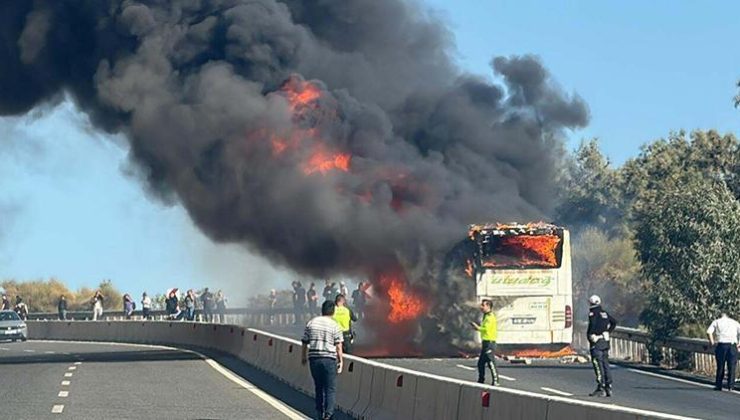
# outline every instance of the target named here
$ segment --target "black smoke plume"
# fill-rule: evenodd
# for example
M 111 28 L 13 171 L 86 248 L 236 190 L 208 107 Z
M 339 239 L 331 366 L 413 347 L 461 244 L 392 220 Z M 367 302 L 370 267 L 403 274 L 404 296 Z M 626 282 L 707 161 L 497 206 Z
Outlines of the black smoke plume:
M 196 224 L 215 241 L 242 243 L 280 264 L 313 276 L 343 274 L 367 275 L 397 262 L 409 267 L 410 281 L 418 281 L 421 261 L 435 261 L 464 236 L 467 223 L 500 220 L 527 220 L 545 217 L 552 207 L 553 181 L 560 155 L 562 130 L 583 127 L 588 121 L 587 107 L 579 97 L 562 93 L 537 58 L 526 56 L 492 59 L 491 66 L 501 85 L 461 71 L 454 65 L 452 35 L 418 4 L 397 0 L 284 0 L 159 1 L 39 0 L 0 2 L 0 115 L 22 115 L 40 104 L 71 98 L 101 130 L 123 133 L 130 140 L 131 158 L 144 172 L 148 190 L 164 200 L 182 203 Z M 306 166 L 317 150 L 351 155 L 347 169 L 307 173 Z M 320 97 L 296 107 L 289 96 L 307 87 L 320 91 Z M 275 139 L 291 147 L 276 154 Z

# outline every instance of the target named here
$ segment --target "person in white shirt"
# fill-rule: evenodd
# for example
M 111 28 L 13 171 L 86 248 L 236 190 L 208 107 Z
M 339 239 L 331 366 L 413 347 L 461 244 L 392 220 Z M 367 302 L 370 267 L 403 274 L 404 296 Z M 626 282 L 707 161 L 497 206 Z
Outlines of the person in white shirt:
M 738 344 L 740 341 L 740 323 L 729 317 L 726 313 L 722 313 L 720 318 L 713 321 L 707 330 L 707 334 L 711 345 L 715 346 L 715 335 L 716 339 L 715 355 L 716 361 L 716 373 L 715 390 L 721 391 L 725 372 L 725 367 L 727 367 L 728 383 L 728 390 L 733 390 L 735 381 L 735 370 L 737 362 L 738 350 Z

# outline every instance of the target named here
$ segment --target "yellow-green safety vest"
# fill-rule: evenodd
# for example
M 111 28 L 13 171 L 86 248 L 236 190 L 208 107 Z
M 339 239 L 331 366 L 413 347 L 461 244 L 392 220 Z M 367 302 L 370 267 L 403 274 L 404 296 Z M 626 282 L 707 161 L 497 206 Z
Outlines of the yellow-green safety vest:
M 479 328 L 479 331 L 481 335 L 481 340 L 486 341 L 496 341 L 497 337 L 497 323 L 495 315 L 491 312 L 484 314 L 483 319 Z
M 334 313 L 333 318 L 339 325 L 342 331 L 346 332 L 350 331 L 350 327 L 351 317 L 349 308 L 342 306 L 337 306 Z

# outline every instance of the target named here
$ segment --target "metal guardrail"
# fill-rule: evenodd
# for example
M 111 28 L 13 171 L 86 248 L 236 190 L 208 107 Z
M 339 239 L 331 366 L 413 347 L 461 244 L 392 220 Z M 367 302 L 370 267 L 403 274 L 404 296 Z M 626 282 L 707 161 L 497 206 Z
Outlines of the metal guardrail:
M 710 344 L 708 340 L 682 337 L 677 337 L 666 340 L 654 340 L 649 332 L 631 328 L 617 327 L 611 335 L 610 357 L 614 359 L 645 364 L 659 365 L 666 368 L 674 368 L 687 370 L 705 374 L 714 374 L 716 367 L 714 349 Z M 581 330 L 574 334 L 574 347 L 587 350 L 588 344 L 585 331 Z

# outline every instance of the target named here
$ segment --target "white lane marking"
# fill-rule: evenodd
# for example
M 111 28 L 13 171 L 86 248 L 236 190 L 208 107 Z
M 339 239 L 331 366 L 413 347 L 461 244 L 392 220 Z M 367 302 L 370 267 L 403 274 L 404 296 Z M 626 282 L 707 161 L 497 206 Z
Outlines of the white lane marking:
M 544 387 L 539 388 L 542 389 L 544 391 L 549 392 L 560 395 L 565 396 L 571 396 L 574 394 L 558 390 L 552 388 Z
M 442 359 L 440 358 L 434 358 L 431 360 L 436 361 L 442 361 Z
M 22 351 L 26 352 L 31 353 L 35 352 L 35 350 L 30 349 L 26 349 Z
M 68 372 L 64 374 L 64 377 L 72 377 L 73 375 L 73 373 L 69 372 Z
M 64 405 L 54 405 L 52 408 L 51 412 L 54 413 L 62 413 L 64 408 Z
M 43 353 L 48 354 L 53 354 L 56 352 L 52 351 L 46 351 Z
M 476 368 L 471 367 L 459 364 L 457 364 L 456 367 L 457 367 L 468 370 L 476 370 Z
M 64 386 L 69 386 L 71 382 L 67 380 L 65 380 L 61 382 L 61 385 Z
M 68 391 L 59 391 L 58 397 L 68 397 L 69 393 Z
M 303 420 L 308 418 L 300 414 L 247 381 L 228 370 L 215 361 L 199 353 L 192 351 L 194 353 L 202 357 L 205 362 L 218 372 L 233 382 L 248 390 L 269 404 L 292 420 Z
M 502 379 L 504 379 L 510 381 L 516 381 L 516 378 L 511 377 L 499 374 L 498 377 Z
M 713 385 L 696 382 L 689 380 L 659 374 L 647 371 L 631 368 L 627 368 L 627 370 L 640 374 L 646 375 L 648 376 L 660 378 L 693 385 L 708 388 L 713 388 Z
M 68 370 L 73 371 L 71 370 L 75 370 L 78 368 L 75 366 L 72 366 L 68 367 Z
M 79 361 L 77 362 L 75 362 L 74 365 L 80 365 L 83 363 Z
M 1 347 L 0 346 L 0 350 L 8 351 L 10 350 L 9 348 Z
M 127 347 L 154 348 L 183 352 L 193 354 L 200 358 L 221 374 L 259 397 L 292 420 L 309 420 L 309 418 L 304 416 L 263 391 L 247 381 L 236 375 L 213 360 L 198 352 L 187 349 L 183 349 L 167 346 L 126 343 L 104 342 L 65 341 L 67 343 L 91 344 Z M 34 340 L 37 342 L 43 342 L 58 343 L 58 341 L 52 340 Z M 73 373 L 67 372 L 64 377 L 71 377 Z

